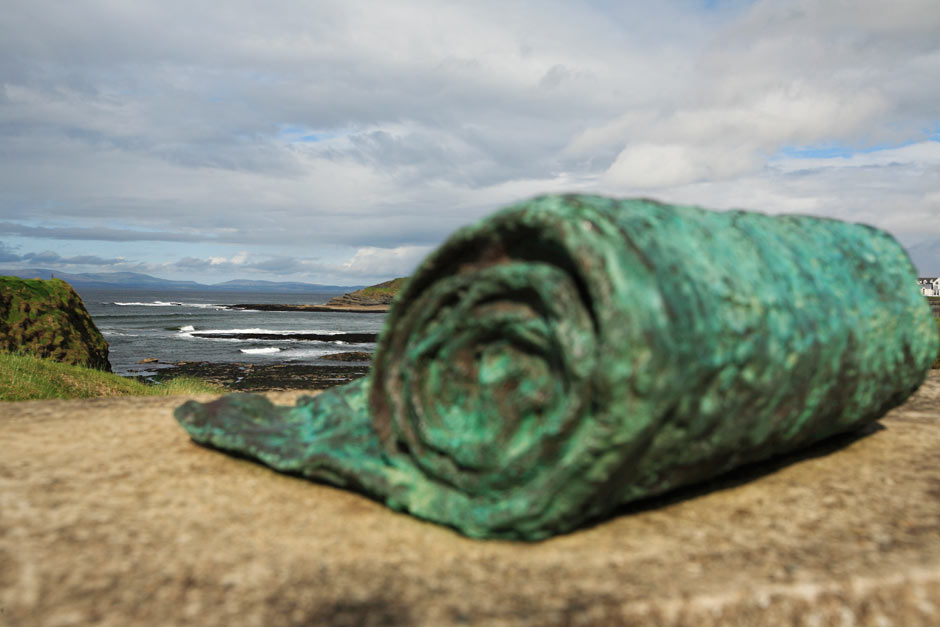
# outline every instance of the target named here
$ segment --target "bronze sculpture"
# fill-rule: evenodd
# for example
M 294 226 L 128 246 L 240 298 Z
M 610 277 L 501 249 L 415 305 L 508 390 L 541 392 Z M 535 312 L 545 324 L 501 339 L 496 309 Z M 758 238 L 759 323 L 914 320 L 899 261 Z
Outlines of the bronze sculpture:
M 504 210 L 458 232 L 421 264 L 390 311 L 369 377 L 299 401 L 295 407 L 276 407 L 259 395 L 232 395 L 207 404 L 186 403 L 175 414 L 195 441 L 256 459 L 276 469 L 363 491 L 397 509 L 453 527 L 472 537 L 538 539 L 567 531 L 626 502 L 659 493 L 867 424 L 904 400 L 921 384 L 937 350 L 937 331 L 905 251 L 887 234 L 871 227 L 812 217 L 766 215 L 744 211 L 716 212 L 649 201 L 572 195 L 539 197 Z

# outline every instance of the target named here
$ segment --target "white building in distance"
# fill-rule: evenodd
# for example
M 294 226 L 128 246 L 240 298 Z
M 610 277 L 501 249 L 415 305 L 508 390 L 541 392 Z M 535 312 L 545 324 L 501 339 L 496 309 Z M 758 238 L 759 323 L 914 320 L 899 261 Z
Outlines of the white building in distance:
M 931 296 L 940 297 L 940 277 L 920 277 L 918 281 L 922 294 L 926 296 Z

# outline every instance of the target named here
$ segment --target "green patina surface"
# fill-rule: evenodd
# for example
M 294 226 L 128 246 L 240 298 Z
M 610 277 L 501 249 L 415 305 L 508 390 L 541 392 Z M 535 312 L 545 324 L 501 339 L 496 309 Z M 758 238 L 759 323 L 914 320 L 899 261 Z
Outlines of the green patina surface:
M 108 345 L 88 313 L 80 297 L 69 284 L 61 280 L 23 279 L 3 275 L 0 279 L 0 350 L 13 352 L 18 351 L 69 364 L 85 366 L 110 371 L 108 359 Z
M 919 387 L 938 350 L 937 329 L 905 252 L 888 234 L 865 226 L 815 218 L 712 211 L 691 207 L 589 196 L 547 196 L 513 206 L 456 233 L 421 265 L 391 309 L 370 377 L 299 401 L 295 407 L 278 407 L 255 395 L 231 395 L 208 404 L 186 403 L 175 415 L 195 441 L 257 459 L 273 468 L 365 492 L 395 508 L 452 527 L 472 537 L 538 539 L 565 532 L 624 503 L 712 477 L 738 465 L 786 452 L 873 421 Z

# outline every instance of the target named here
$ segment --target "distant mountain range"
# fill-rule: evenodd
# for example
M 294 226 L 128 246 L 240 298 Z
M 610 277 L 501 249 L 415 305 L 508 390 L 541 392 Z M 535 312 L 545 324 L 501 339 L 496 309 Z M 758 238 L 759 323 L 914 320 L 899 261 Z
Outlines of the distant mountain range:
M 0 275 L 8 275 L 23 278 L 37 278 L 48 279 L 53 277 L 62 279 L 75 287 L 94 288 L 109 288 L 131 290 L 171 290 L 292 293 L 344 293 L 365 287 L 361 285 L 346 286 L 315 284 L 296 282 L 282 282 L 238 279 L 215 284 L 203 284 L 192 281 L 178 281 L 162 279 L 141 273 L 125 272 L 99 273 L 84 273 L 74 274 L 39 268 L 11 269 L 0 268 Z

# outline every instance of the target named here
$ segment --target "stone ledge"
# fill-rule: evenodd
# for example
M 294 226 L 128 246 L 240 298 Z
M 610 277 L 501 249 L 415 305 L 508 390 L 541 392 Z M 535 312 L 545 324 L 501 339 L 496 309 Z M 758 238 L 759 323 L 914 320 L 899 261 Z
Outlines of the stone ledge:
M 0 625 L 305 625 L 516 624 L 769 625 L 940 625 L 940 373 L 934 371 L 920 393 L 866 434 L 824 443 L 801 457 L 748 468 L 698 488 L 633 508 L 578 532 L 536 544 L 469 540 L 451 531 L 395 513 L 359 495 L 273 473 L 263 467 L 195 446 L 170 416 L 182 398 L 109 399 L 0 403 Z M 292 402 L 297 392 L 271 395 L 278 403 Z

